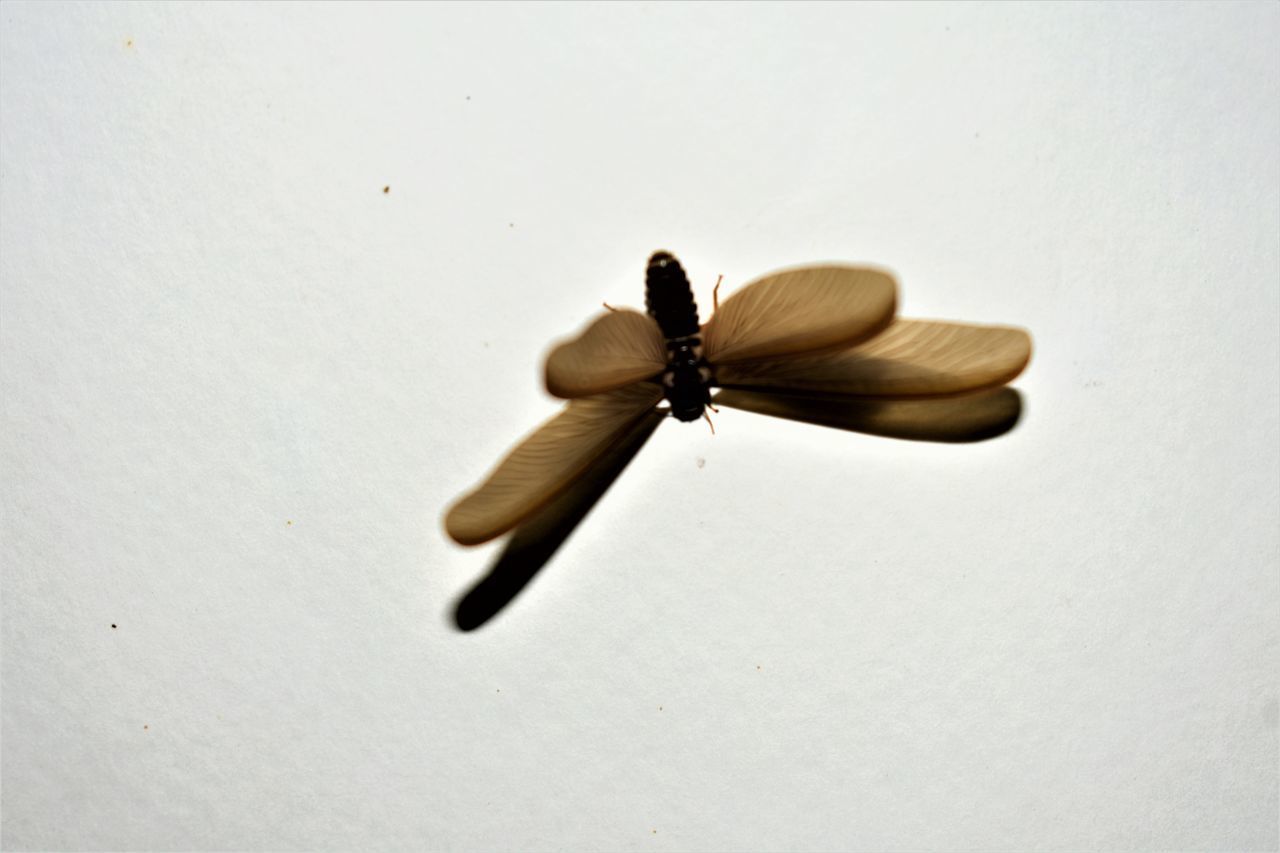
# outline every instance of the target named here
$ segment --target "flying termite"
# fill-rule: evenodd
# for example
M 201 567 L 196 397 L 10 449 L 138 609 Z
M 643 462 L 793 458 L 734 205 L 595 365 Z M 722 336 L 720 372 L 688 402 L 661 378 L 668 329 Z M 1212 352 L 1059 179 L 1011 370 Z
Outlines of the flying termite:
M 715 312 L 703 325 L 685 272 L 673 254 L 661 250 L 650 257 L 646 270 L 646 313 L 609 306 L 577 336 L 556 346 L 546 360 L 545 381 L 550 394 L 569 400 L 566 408 L 519 443 L 477 488 L 457 501 L 445 515 L 445 532 L 460 545 L 476 545 L 503 535 L 539 512 L 627 436 L 640 420 L 664 403 L 670 418 L 687 423 L 705 418 L 713 388 L 738 389 L 758 394 L 841 400 L 901 401 L 951 397 L 1005 385 L 1021 373 L 1031 357 L 1031 337 L 1020 328 L 895 317 L 898 285 L 891 274 L 875 267 L 834 264 L 801 266 L 763 275 L 719 303 L 717 286 Z

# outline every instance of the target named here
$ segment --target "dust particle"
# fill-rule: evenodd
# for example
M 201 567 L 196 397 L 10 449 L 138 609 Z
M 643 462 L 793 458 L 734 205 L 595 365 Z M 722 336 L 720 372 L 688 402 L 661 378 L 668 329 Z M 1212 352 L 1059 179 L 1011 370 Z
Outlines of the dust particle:
M 293 522 L 292 520 L 287 520 L 286 522 L 286 526 L 292 526 Z
M 112 623 L 111 626 L 112 629 L 117 629 L 117 625 L 114 623 Z
M 705 458 L 701 457 L 696 457 L 696 466 L 700 469 L 704 467 L 706 462 Z
M 658 710 L 661 711 L 663 710 L 663 706 L 658 706 Z
M 144 731 L 147 730 L 149 730 L 149 725 L 144 725 L 143 727 Z
M 759 665 L 757 665 L 756 668 L 759 671 L 763 668 Z
M 389 194 L 390 190 L 390 185 L 385 185 L 382 190 L 383 194 Z
M 127 39 L 124 45 L 128 48 L 132 48 L 134 45 L 134 43 L 132 39 Z

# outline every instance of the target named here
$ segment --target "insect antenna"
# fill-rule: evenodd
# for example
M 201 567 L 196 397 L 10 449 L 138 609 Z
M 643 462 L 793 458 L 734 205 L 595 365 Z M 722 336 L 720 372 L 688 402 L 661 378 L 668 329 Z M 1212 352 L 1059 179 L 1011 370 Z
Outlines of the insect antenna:
M 719 275 L 716 283 L 713 289 L 713 310 L 718 310 L 718 291 L 723 279 L 723 274 Z
M 708 412 L 704 410 L 703 414 L 703 418 L 707 421 L 710 427 L 712 435 L 715 435 L 715 431 L 714 424 L 712 421 Z

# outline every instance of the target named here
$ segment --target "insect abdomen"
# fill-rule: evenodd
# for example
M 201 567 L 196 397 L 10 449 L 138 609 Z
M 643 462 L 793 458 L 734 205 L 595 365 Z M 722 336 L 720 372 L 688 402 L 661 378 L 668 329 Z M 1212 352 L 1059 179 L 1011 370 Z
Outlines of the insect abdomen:
M 682 421 L 692 421 L 702 417 L 704 407 L 709 401 L 709 372 L 701 355 L 700 327 L 697 309 L 687 277 L 678 261 L 669 253 L 659 251 L 650 258 L 646 275 L 646 307 L 661 329 L 666 341 L 668 353 L 668 365 L 662 376 L 663 389 L 673 416 Z
M 676 258 L 669 253 L 660 251 L 650 258 L 646 274 L 646 307 L 648 312 L 658 323 L 665 337 L 670 340 L 699 334 L 698 312 L 686 274 Z

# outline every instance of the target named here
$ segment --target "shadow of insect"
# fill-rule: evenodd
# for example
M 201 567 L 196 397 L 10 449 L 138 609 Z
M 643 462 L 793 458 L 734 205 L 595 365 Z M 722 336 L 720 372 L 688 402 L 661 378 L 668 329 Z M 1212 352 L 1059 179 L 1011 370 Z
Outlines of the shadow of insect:
M 889 273 L 870 267 L 839 265 L 803 266 L 762 276 L 719 304 L 717 284 L 713 317 L 702 326 L 686 275 L 674 256 L 662 251 L 651 256 L 646 272 L 646 313 L 609 308 L 576 337 L 554 347 L 546 362 L 547 390 L 570 401 L 565 409 L 519 443 L 480 486 L 454 504 L 445 516 L 445 530 L 458 544 L 473 545 L 516 531 L 486 577 L 460 599 L 454 615 L 459 628 L 472 631 L 492 618 L 535 576 L 667 416 L 686 422 L 702 419 L 719 404 L 776 417 L 888 437 L 945 442 L 969 442 L 997 436 L 1013 428 L 1023 410 L 1019 393 L 1004 386 L 1024 369 L 1031 356 L 1031 336 L 1017 328 L 896 317 L 897 284 Z

